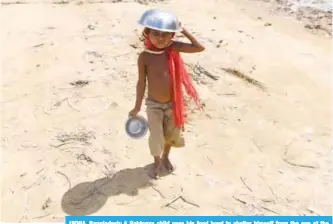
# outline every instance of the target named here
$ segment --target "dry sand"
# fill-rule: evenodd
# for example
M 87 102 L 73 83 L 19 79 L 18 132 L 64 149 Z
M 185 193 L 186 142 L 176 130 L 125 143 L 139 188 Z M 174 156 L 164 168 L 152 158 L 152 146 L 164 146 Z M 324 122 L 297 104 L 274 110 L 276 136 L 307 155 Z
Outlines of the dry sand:
M 1 44 L 2 68 L 1 97 L 2 207 L 1 220 L 29 222 L 62 221 L 65 215 L 291 215 L 332 215 L 332 203 L 331 100 L 331 38 L 312 34 L 300 23 L 268 12 L 266 3 L 258 1 L 234 0 L 177 0 L 144 4 L 132 1 L 96 2 L 92 0 L 71 2 L 18 2 L 6 0 L 1 7 Z M 127 114 L 134 104 L 137 72 L 136 61 L 142 46 L 138 39 L 142 28 L 135 23 L 145 9 L 159 7 L 172 9 L 180 18 L 183 24 L 197 35 L 206 44 L 206 52 L 183 56 L 196 82 L 205 110 L 193 114 L 185 132 L 187 148 L 173 150 L 170 156 L 177 170 L 155 182 L 147 177 L 147 171 L 152 160 L 147 145 L 147 139 L 133 140 L 125 135 L 124 126 Z M 164 206 L 178 196 L 183 197 L 170 205 Z

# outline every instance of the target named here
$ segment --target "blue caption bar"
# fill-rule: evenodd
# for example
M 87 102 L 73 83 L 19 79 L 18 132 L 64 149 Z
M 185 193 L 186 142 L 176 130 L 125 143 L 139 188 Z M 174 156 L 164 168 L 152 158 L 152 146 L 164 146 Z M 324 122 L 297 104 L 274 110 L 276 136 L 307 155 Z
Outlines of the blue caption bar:
M 65 218 L 66 224 L 332 224 L 332 216 L 67 216 Z

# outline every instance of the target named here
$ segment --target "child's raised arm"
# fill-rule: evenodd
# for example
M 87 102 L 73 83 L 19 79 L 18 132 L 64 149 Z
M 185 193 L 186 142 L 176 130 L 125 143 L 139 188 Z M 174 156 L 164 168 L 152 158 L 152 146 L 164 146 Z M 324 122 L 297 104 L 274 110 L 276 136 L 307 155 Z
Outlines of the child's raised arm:
M 138 79 L 136 87 L 136 100 L 134 108 L 129 113 L 130 116 L 136 116 L 139 111 L 140 111 L 146 87 L 146 72 L 144 60 L 144 53 L 141 53 L 138 58 L 138 63 L 137 61 L 138 67 Z
M 172 44 L 172 47 L 175 51 L 187 53 L 195 53 L 204 51 L 205 47 L 190 33 L 184 28 L 183 28 L 182 32 L 186 38 L 187 37 L 190 40 L 191 44 L 187 43 L 180 42 L 176 41 Z

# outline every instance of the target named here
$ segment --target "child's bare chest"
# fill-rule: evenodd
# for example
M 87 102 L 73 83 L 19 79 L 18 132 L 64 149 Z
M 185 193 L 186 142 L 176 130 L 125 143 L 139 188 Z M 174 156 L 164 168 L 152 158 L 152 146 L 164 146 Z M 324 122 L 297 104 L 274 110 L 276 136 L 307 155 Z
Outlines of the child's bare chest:
M 149 59 L 148 57 L 147 69 L 147 75 L 150 76 L 158 77 L 159 76 L 166 76 L 164 75 L 168 74 L 168 58 L 166 54 L 163 54 L 159 55 L 150 55 Z

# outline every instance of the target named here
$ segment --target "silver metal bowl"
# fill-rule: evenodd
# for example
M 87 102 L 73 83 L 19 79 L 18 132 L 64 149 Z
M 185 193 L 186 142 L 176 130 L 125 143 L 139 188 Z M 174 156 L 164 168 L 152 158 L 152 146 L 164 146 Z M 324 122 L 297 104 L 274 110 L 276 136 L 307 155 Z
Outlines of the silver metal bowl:
M 149 28 L 166 32 L 178 32 L 182 30 L 180 26 L 179 22 L 176 16 L 172 13 L 168 11 L 160 9 L 152 9 L 144 12 L 144 13 L 139 20 L 138 23 L 143 26 Z
M 125 129 L 126 133 L 132 138 L 137 139 L 141 138 L 145 136 L 148 130 L 148 123 L 146 119 L 143 117 L 138 115 L 134 117 L 129 117 L 127 121 L 126 120 Z

